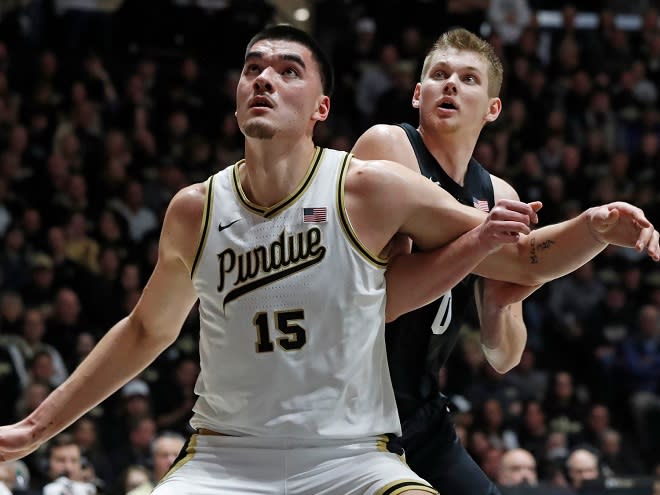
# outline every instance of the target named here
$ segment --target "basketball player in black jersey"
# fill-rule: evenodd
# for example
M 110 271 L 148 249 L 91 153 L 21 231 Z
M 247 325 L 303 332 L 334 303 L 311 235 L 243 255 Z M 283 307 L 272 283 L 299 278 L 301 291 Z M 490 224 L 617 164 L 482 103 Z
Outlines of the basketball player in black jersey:
M 402 441 L 408 464 L 442 493 L 478 495 L 497 494 L 498 490 L 460 444 L 448 413 L 447 398 L 438 392 L 437 376 L 457 341 L 465 310 L 475 299 L 480 318 L 482 348 L 489 363 L 502 374 L 518 363 L 526 342 L 526 328 L 522 318 L 522 300 L 539 287 L 525 286 L 468 276 L 442 296 L 441 281 L 423 275 L 402 287 L 388 282 L 388 328 L 386 333 L 390 370 L 403 429 Z M 355 144 L 353 154 L 362 159 L 389 158 L 419 172 L 449 192 L 461 203 L 488 211 L 499 201 L 519 200 L 517 192 L 505 181 L 488 173 L 472 156 L 482 128 L 499 117 L 502 105 L 499 95 L 502 79 L 502 64 L 488 43 L 466 30 L 458 29 L 442 34 L 425 59 L 420 81 L 415 88 L 411 104 L 420 111 L 420 123 L 417 129 L 410 125 L 377 125 L 366 131 Z M 425 266 L 452 266 L 464 260 L 466 253 L 456 244 L 447 248 L 441 260 L 432 253 L 418 253 L 419 274 L 431 273 Z M 393 260 L 387 281 L 404 280 L 396 271 L 413 271 L 409 256 Z M 419 308 L 409 313 L 398 315 L 410 307 Z

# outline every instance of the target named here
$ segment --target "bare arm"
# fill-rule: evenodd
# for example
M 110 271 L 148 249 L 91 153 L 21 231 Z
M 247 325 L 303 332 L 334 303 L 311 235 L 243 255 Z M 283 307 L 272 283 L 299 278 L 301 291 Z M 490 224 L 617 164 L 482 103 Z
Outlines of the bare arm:
M 523 316 L 523 308 L 522 301 L 541 286 L 524 286 L 512 283 L 480 278 L 475 285 L 475 300 L 480 322 L 480 331 L 481 347 L 488 362 L 494 369 L 501 373 L 507 372 L 519 363 L 527 341 L 527 331 Z M 496 198 L 507 198 L 513 200 L 519 199 L 518 194 L 510 185 L 495 176 L 492 180 Z
M 484 277 L 529 285 L 538 285 L 571 272 L 601 252 L 610 243 L 645 250 L 656 260 L 660 257 L 657 234 L 640 209 L 626 203 L 614 203 L 588 210 L 576 218 L 536 230 L 529 235 L 521 235 L 517 243 L 505 246 L 489 256 L 474 271 Z M 385 157 L 401 162 L 417 179 L 413 178 L 387 162 L 378 162 L 385 165 L 384 170 L 368 167 L 362 169 L 368 185 L 364 195 L 380 196 L 373 203 L 370 212 L 381 211 L 398 218 L 400 232 L 408 233 L 422 249 L 432 249 L 443 245 L 482 223 L 486 214 L 473 208 L 458 204 L 449 194 L 420 176 L 415 158 L 404 132 L 396 126 L 377 125 L 370 129 L 357 141 L 353 151 L 357 156 L 371 160 Z M 388 218 L 381 223 L 384 233 L 394 235 Z M 370 222 L 371 217 L 355 220 L 359 224 Z M 370 227 L 365 225 L 367 236 L 371 236 Z M 395 205 L 391 198 L 401 199 Z
M 501 201 L 489 214 L 481 225 L 467 232 L 446 246 L 423 252 L 410 253 L 410 241 L 406 242 L 405 249 L 399 248 L 388 264 L 388 270 L 386 274 L 387 292 L 386 320 L 392 321 L 402 314 L 429 303 L 453 287 L 474 270 L 477 264 L 504 244 L 517 242 L 519 233 L 529 233 L 529 217 L 524 213 L 530 205 L 534 212 L 540 208 L 540 203 L 525 205 L 517 201 Z
M 204 200 L 203 185 L 195 185 L 180 191 L 171 202 L 165 218 L 160 241 L 158 262 L 136 306 L 131 314 L 113 326 L 69 378 L 60 386 L 29 416 L 16 424 L 0 428 L 0 461 L 22 457 L 30 452 L 68 426 L 90 409 L 114 392 L 149 364 L 176 339 L 183 323 L 197 298 L 190 277 L 190 262 L 193 258 L 196 247 L 190 239 L 198 239 Z

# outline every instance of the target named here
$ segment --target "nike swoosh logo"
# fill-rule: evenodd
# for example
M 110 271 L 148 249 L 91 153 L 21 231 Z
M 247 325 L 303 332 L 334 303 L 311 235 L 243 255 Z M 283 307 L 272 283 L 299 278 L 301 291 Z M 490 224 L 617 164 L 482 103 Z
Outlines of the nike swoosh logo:
M 222 225 L 221 222 L 218 226 L 218 231 L 220 232 L 231 226 L 237 222 L 241 220 L 239 219 L 236 220 L 226 225 Z

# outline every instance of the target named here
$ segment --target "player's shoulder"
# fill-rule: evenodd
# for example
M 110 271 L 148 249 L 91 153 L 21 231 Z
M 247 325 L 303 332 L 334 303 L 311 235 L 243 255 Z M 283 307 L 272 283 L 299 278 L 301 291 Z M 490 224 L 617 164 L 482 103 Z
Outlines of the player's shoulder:
M 520 199 L 518 194 L 514 187 L 509 183 L 503 179 L 490 173 L 490 176 L 493 188 L 495 202 L 501 199 L 519 200 Z
M 202 212 L 206 203 L 208 191 L 208 182 L 202 182 L 186 186 L 179 190 L 173 197 L 169 204 L 168 211 L 177 216 L 177 218 L 182 217 L 196 216 Z
M 172 198 L 166 212 L 161 237 L 161 244 L 169 247 L 175 253 L 179 253 L 184 259 L 188 259 L 194 251 L 195 241 L 199 238 L 204 216 L 204 210 L 207 204 L 208 183 L 204 182 L 190 185 L 179 190 Z
M 379 140 L 390 139 L 394 138 L 395 139 L 405 138 L 405 131 L 400 125 L 386 124 L 376 124 L 366 130 L 359 139 L 373 140 L 377 139 Z
M 404 129 L 397 125 L 379 124 L 368 128 L 357 140 L 351 152 L 359 158 L 366 159 L 371 159 L 386 158 L 396 161 L 403 162 L 405 158 L 404 152 L 405 146 L 408 140 Z

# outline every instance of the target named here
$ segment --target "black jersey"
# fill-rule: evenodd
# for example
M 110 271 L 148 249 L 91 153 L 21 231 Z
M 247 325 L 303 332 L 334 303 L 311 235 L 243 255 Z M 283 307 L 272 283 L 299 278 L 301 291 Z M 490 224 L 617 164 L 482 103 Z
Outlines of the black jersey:
M 449 292 L 432 303 L 403 315 L 387 325 L 386 338 L 389 367 L 401 419 L 404 420 L 424 402 L 437 396 L 437 378 L 439 369 L 444 365 L 457 340 L 466 309 L 471 305 L 475 276 L 469 275 Z M 448 176 L 426 147 L 416 129 L 408 124 L 398 124 L 405 130 L 416 155 L 421 174 L 445 189 L 461 203 L 485 210 L 494 207 L 494 193 L 490 175 L 473 157 L 469 163 L 463 187 Z

